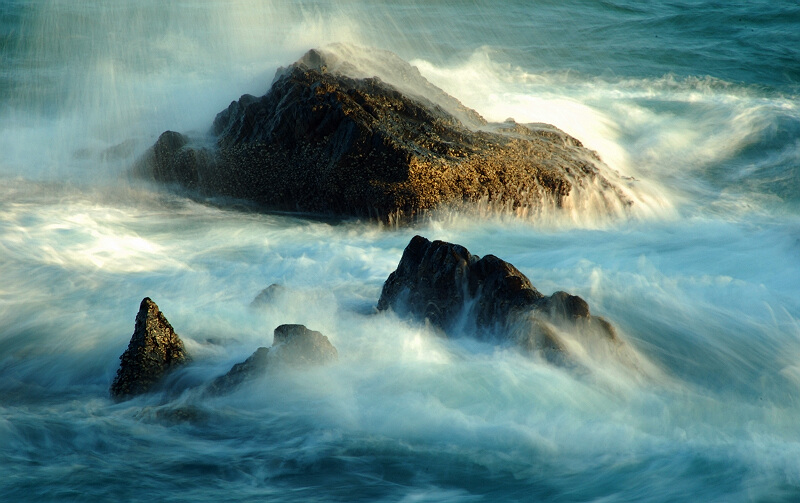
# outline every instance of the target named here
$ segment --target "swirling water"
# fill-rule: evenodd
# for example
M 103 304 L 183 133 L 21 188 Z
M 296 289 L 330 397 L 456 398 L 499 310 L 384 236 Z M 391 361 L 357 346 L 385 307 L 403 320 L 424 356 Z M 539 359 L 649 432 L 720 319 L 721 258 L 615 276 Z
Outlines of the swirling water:
M 127 1 L 4 0 L 0 5 L 0 459 L 2 501 L 796 501 L 800 496 L 800 221 L 798 211 L 800 180 L 800 7 L 789 1 L 718 2 L 704 1 L 365 2 Z M 444 212 L 409 228 L 389 229 L 370 222 L 327 220 L 215 207 L 127 177 L 127 168 L 166 129 L 204 132 L 217 112 L 242 93 L 265 93 L 274 71 L 311 48 L 335 41 L 392 50 L 418 67 L 424 76 L 491 120 L 550 122 L 579 138 L 630 182 L 635 204 L 629 211 L 608 214 L 592 201 L 576 201 L 563 210 L 523 217 L 488 214 L 482 219 Z M 518 266 L 544 294 L 563 289 L 584 296 L 594 312 L 610 319 L 641 358 L 639 371 L 587 353 L 584 369 L 564 368 L 465 338 L 440 339 L 424 327 L 373 311 L 381 286 L 413 234 L 457 242 L 479 255 L 492 253 Z M 186 343 L 194 363 L 171 377 L 165 391 L 115 404 L 107 392 L 143 296 L 153 297 Z M 203 399 L 195 389 L 270 342 L 272 329 L 282 323 L 302 323 L 327 335 L 340 351 L 339 365 L 265 377 L 228 396 Z M 289 294 L 260 311 L 248 306 L 259 290 L 276 281 L 288 286 Z

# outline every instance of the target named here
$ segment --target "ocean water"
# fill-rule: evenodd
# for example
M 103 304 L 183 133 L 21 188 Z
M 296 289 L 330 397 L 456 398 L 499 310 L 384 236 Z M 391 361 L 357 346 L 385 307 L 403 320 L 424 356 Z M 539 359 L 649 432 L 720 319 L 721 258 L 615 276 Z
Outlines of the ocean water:
M 800 5 L 790 0 L 636 2 L 631 0 L 296 2 L 197 0 L 0 0 L 0 501 L 598 501 L 792 502 L 800 500 L 800 28 Z M 374 48 L 393 51 L 419 68 L 422 75 L 492 121 L 551 122 L 599 153 L 609 170 L 630 178 L 631 209 L 608 208 L 592 198 L 569 201 L 565 208 L 524 215 L 486 213 L 480 218 L 444 211 L 410 227 L 392 228 L 370 222 L 263 213 L 192 199 L 128 176 L 131 164 L 166 129 L 203 135 L 218 112 L 243 93 L 266 93 L 275 70 L 311 49 L 336 43 L 365 56 Z M 632 352 L 635 365 L 599 354 L 576 338 L 572 347 L 582 365 L 565 368 L 465 337 L 440 338 L 423 326 L 374 310 L 383 283 L 414 234 L 460 243 L 477 255 L 494 254 L 518 266 L 545 295 L 561 289 L 585 297 L 594 313 L 611 320 Z M 192 364 L 170 376 L 162 391 L 116 404 L 107 391 L 129 339 L 140 300 L 147 295 L 157 302 L 194 357 Z M 340 352 L 338 365 L 266 376 L 229 395 L 204 399 L 198 387 L 272 341 L 272 329 L 283 323 L 302 323 L 327 335 Z M 260 290 L 276 281 L 288 287 L 286 295 L 259 311 L 248 306 Z

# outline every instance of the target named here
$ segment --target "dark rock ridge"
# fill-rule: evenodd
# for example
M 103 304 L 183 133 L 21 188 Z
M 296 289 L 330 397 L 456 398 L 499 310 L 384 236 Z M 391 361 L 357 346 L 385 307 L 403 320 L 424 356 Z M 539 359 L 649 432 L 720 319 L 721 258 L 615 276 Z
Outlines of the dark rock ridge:
M 374 216 L 384 220 L 412 217 L 438 206 L 482 202 L 508 210 L 562 205 L 568 196 L 578 197 L 580 192 L 599 191 L 616 206 L 630 204 L 622 192 L 599 172 L 600 159 L 577 140 L 554 127 L 542 124 L 523 125 L 510 122 L 490 125 L 479 115 L 425 80 L 416 69 L 389 52 L 372 58 L 372 67 L 349 63 L 330 50 L 311 50 L 290 67 L 278 71 L 268 93 L 260 97 L 244 95 L 215 117 L 210 145 L 202 146 L 178 132 L 166 131 L 133 169 L 138 174 L 161 182 L 178 184 L 200 194 L 246 199 L 272 209 L 355 216 Z M 340 45 L 337 52 L 360 64 L 359 51 Z M 365 77 L 372 68 L 398 83 L 396 87 L 376 77 Z
M 291 324 L 286 324 L 278 327 L 274 330 L 273 344 L 271 348 L 262 347 L 257 349 L 252 355 L 243 362 L 234 365 L 228 373 L 217 378 L 207 387 L 207 392 L 211 394 L 220 394 L 232 390 L 242 383 L 264 374 L 269 368 L 277 368 L 282 365 L 300 366 L 313 365 L 321 365 L 338 361 L 338 352 L 325 335 L 317 331 L 310 330 L 303 325 Z
M 560 291 L 546 297 L 532 285 L 528 278 L 512 265 L 492 255 L 481 257 L 473 255 L 462 246 L 441 241 L 432 241 L 416 235 L 406 247 L 396 270 L 390 274 L 383 287 L 377 308 L 381 310 L 391 309 L 399 314 L 426 321 L 447 333 L 457 328 L 484 337 L 496 337 L 512 341 L 527 351 L 541 351 L 551 354 L 565 352 L 564 345 L 552 327 L 559 325 L 577 328 L 589 328 L 609 341 L 616 341 L 615 330 L 605 319 L 591 315 L 587 304 L 582 298 Z
M 110 389 L 112 397 L 123 399 L 150 391 L 171 370 L 187 362 L 188 358 L 182 341 L 156 304 L 149 298 L 143 298 L 135 322 L 135 328 L 128 347 L 120 357 L 121 363 Z

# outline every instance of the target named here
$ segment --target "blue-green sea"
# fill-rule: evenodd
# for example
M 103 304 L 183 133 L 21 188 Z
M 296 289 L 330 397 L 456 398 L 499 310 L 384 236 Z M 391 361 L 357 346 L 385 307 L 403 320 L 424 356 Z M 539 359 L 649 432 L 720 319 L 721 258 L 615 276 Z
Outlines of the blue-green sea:
M 800 4 L 792 0 L 713 1 L 553 0 L 504 1 L 0 0 L 0 502 L 92 501 L 461 502 L 800 502 Z M 631 207 L 607 207 L 600 197 L 572 197 L 562 207 L 523 214 L 439 212 L 410 226 L 390 227 L 376 222 L 257 212 L 248 207 L 198 200 L 130 176 L 130 168 L 165 129 L 204 136 L 217 113 L 243 94 L 265 94 L 276 71 L 318 46 L 367 60 L 388 49 L 418 68 L 424 77 L 491 121 L 547 122 L 574 136 L 604 159 L 603 170 L 625 180 Z M 428 326 L 374 311 L 382 286 L 414 234 L 459 243 L 478 255 L 493 254 L 517 266 L 544 295 L 561 289 L 579 295 L 614 326 L 633 356 L 625 361 L 598 353 L 576 338 L 569 347 L 581 364 L 562 366 L 456 333 L 444 339 Z M 140 300 L 153 298 L 183 340 L 193 362 L 172 374 L 160 391 L 117 403 L 107 392 L 132 333 Z M 275 326 L 297 322 L 324 333 L 339 350 L 335 366 L 267 374 L 228 395 L 207 397 L 197 390 L 263 345 L 270 347 Z M 260 310 L 249 306 L 256 294 L 274 282 L 286 286 L 285 294 Z

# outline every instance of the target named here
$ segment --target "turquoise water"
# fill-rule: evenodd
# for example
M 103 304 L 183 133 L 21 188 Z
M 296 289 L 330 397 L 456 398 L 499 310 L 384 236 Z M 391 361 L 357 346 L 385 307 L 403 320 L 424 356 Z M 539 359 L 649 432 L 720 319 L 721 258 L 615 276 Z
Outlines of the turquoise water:
M 800 219 L 798 213 L 800 178 L 800 6 L 795 2 L 627 2 L 619 1 L 501 2 L 294 2 L 1 0 L 0 7 L 0 486 L 3 501 L 797 501 L 800 497 Z M 335 48 L 369 60 L 370 48 L 390 49 L 418 67 L 424 76 L 491 120 L 543 121 L 555 124 L 599 152 L 609 170 L 633 178 L 631 210 L 608 209 L 592 198 L 571 200 L 565 209 L 520 216 L 488 214 L 482 219 L 444 212 L 410 228 L 388 229 L 369 222 L 339 222 L 220 209 L 129 178 L 129 166 L 166 128 L 203 135 L 216 114 L 243 93 L 264 94 L 277 67 L 292 62 L 308 49 L 338 42 L 354 45 Z M 465 338 L 439 339 L 426 328 L 373 310 L 383 284 L 413 234 L 460 243 L 477 255 L 494 254 L 518 266 L 544 294 L 563 289 L 585 297 L 594 312 L 612 321 L 632 350 L 636 366 L 597 353 L 578 339 L 572 341 L 582 367 L 567 369 Z M 116 404 L 107 393 L 143 296 L 154 298 L 185 342 L 194 363 L 172 376 L 163 392 Z M 196 389 L 271 341 L 272 330 L 281 323 L 302 323 L 329 336 L 341 358 L 334 367 L 262 378 L 229 396 L 204 399 Z M 261 311 L 248 308 L 258 291 L 276 281 L 288 286 L 289 294 Z

